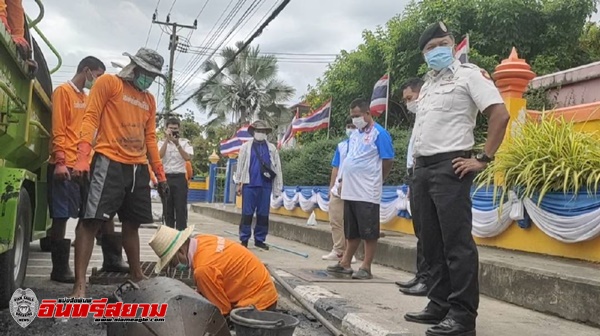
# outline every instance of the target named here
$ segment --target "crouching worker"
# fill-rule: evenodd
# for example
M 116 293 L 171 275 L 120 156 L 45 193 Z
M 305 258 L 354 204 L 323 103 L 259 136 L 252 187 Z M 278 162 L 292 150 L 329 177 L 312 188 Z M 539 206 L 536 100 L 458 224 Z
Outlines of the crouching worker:
M 234 308 L 253 306 L 259 310 L 274 310 L 277 304 L 278 294 L 267 268 L 263 264 L 252 252 L 238 243 L 218 236 L 202 234 L 190 238 L 195 227 L 191 225 L 181 231 L 162 225 L 156 231 L 149 244 L 159 258 L 154 270 L 158 274 L 168 265 L 181 271 L 191 269 L 199 293 L 217 307 L 226 318 Z

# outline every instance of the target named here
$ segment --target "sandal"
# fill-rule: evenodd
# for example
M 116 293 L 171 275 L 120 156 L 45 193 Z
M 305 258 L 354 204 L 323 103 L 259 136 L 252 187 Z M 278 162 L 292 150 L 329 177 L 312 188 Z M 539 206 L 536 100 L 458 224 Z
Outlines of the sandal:
M 344 274 L 348 275 L 352 275 L 354 272 L 352 268 L 344 268 L 339 261 L 336 265 L 330 266 L 327 267 L 327 272 L 334 273 Z
M 359 268 L 359 270 L 352 275 L 353 280 L 354 279 L 363 280 L 368 280 L 373 278 L 371 271 L 363 268 Z

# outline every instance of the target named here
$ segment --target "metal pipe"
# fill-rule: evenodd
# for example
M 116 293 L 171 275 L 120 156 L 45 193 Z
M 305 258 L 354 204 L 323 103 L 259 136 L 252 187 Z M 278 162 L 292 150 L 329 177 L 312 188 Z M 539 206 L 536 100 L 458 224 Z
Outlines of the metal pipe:
M 46 130 L 40 122 L 36 120 L 30 120 L 30 126 L 34 126 L 35 127 L 44 135 L 49 138 L 51 138 L 51 137 L 50 133 Z
M 299 252 L 289 249 L 268 243 L 267 245 L 276 249 L 280 250 L 297 255 L 308 259 L 309 255 L 305 253 Z M 228 231 L 224 231 L 224 233 L 229 234 L 234 236 L 239 237 L 239 235 L 235 233 Z
M 301 305 L 311 314 L 325 327 L 335 336 L 346 336 L 319 313 L 316 309 L 301 296 L 286 282 L 268 265 L 266 263 L 265 266 L 268 270 L 273 278 L 285 288 Z
M 42 4 L 41 0 L 35 0 L 35 1 L 38 6 L 40 11 L 38 15 L 35 20 L 30 20 L 30 28 L 32 28 L 36 26 L 43 18 L 45 14 L 45 9 L 43 3 Z
M 33 26 L 33 28 L 38 34 L 41 39 L 45 42 L 48 47 L 56 57 L 57 59 L 57 64 L 54 68 L 49 71 L 51 75 L 52 74 L 59 70 L 62 65 L 63 61 L 62 58 L 59 53 L 42 32 L 37 26 Z M 26 15 L 27 20 L 31 23 L 32 22 L 28 15 L 27 17 Z

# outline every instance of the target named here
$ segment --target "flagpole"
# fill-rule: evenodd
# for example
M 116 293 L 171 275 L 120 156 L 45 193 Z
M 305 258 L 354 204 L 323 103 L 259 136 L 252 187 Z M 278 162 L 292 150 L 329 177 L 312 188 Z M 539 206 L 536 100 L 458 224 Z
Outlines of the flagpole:
M 390 94 L 391 78 L 391 73 L 388 69 L 388 82 L 387 86 L 386 103 L 386 108 L 385 117 L 384 128 L 387 129 L 388 122 L 388 118 L 389 102 L 390 97 L 389 92 Z
M 330 109 L 328 118 L 327 135 L 327 140 L 329 140 L 330 136 L 331 118 L 333 105 L 332 107 L 332 97 L 330 97 Z

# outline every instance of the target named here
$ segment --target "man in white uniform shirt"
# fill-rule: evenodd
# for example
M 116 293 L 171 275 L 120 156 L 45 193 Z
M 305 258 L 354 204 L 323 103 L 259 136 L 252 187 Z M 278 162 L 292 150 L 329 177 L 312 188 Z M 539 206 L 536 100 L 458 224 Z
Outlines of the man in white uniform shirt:
M 426 336 L 475 336 L 477 311 L 479 302 L 478 269 L 478 251 L 472 235 L 472 217 L 471 188 L 476 172 L 483 170 L 501 145 L 509 119 L 502 97 L 488 73 L 475 65 L 455 60 L 455 39 L 443 22 L 431 24 L 419 38 L 419 46 L 430 69 L 418 98 L 418 112 L 416 116 L 414 150 L 415 164 L 411 190 L 413 202 L 411 208 L 413 217 L 421 226 L 421 235 L 425 260 L 429 264 L 431 273 L 428 296 L 430 301 L 423 311 L 405 314 L 405 320 L 434 325 L 426 331 Z M 488 118 L 488 137 L 483 151 L 473 157 L 472 149 L 475 143 L 473 132 L 479 110 Z
M 193 154 L 193 148 L 188 139 L 180 138 L 180 121 L 174 117 L 167 120 L 166 141 L 159 141 L 159 151 L 164 167 L 170 191 L 167 198 L 166 203 L 165 215 L 166 225 L 181 231 L 187 227 L 187 221 L 188 211 L 187 207 L 188 185 L 188 181 L 186 177 L 186 161 L 190 161 Z
M 372 279 L 371 267 L 380 235 L 380 205 L 382 193 L 383 180 L 389 175 L 394 157 L 394 151 L 391 136 L 384 128 L 373 120 L 369 110 L 369 102 L 362 99 L 356 99 L 350 105 L 350 116 L 358 131 L 352 134 L 349 140 L 348 153 L 344 161 L 341 180 L 342 180 L 341 197 L 344 201 L 344 230 L 347 241 L 346 248 L 342 260 L 337 264 L 326 268 L 330 272 L 352 275 L 354 279 Z M 362 239 L 365 244 L 365 257 L 358 271 L 354 272 L 351 266 L 351 260 L 358 248 Z

